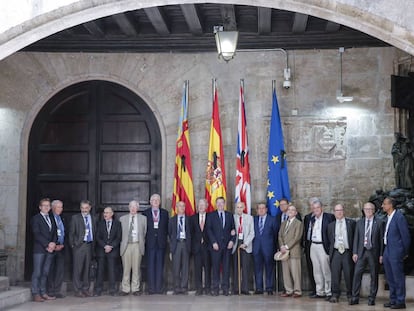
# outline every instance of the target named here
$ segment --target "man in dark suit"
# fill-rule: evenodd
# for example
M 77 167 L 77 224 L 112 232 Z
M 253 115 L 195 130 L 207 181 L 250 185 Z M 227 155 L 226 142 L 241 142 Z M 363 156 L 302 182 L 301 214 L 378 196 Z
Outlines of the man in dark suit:
M 150 203 L 151 207 L 144 211 L 143 215 L 147 217 L 147 224 L 146 245 L 145 249 L 146 253 L 147 271 L 147 282 L 148 294 L 164 294 L 163 276 L 165 256 L 165 252 L 167 245 L 168 228 L 169 218 L 168 212 L 164 209 L 160 207 L 161 199 L 159 194 L 153 194 L 150 199 Z
M 197 296 L 210 293 L 211 281 L 211 255 L 209 249 L 210 245 L 207 234 L 206 225 L 207 217 L 206 210 L 208 205 L 206 199 L 200 199 L 198 205 L 198 213 L 192 216 L 190 220 L 191 225 L 192 247 L 192 251 L 194 263 L 194 269 L 196 293 L 194 294 Z M 204 290 L 202 280 L 203 270 L 204 268 Z
M 310 291 L 309 296 L 313 296 L 316 295 L 316 286 L 313 274 L 313 268 L 311 259 L 310 254 L 311 241 L 312 219 L 314 217 L 313 212 L 313 207 L 312 203 L 320 199 L 313 197 L 309 199 L 309 204 L 310 212 L 304 218 L 304 227 L 303 244 L 305 255 L 306 262 L 309 281 Z
M 268 209 L 264 203 L 257 204 L 257 216 L 254 217 L 254 226 L 255 236 L 253 242 L 253 252 L 255 276 L 255 286 L 256 284 L 255 294 L 263 294 L 264 290 L 263 283 L 263 268 L 266 272 L 266 288 L 265 288 L 268 295 L 273 295 L 274 279 L 274 256 L 276 245 L 277 234 L 278 232 L 277 223 L 274 217 L 267 213 Z
M 56 245 L 52 262 L 48 278 L 48 294 L 57 298 L 64 298 L 64 296 L 61 292 L 64 274 L 65 248 L 65 221 L 62 215 L 63 209 L 63 202 L 59 200 L 55 200 L 51 202 L 52 210 L 49 215 L 51 220 L 54 221 L 56 227 L 57 239 Z
M 69 242 L 72 249 L 73 259 L 73 277 L 72 279 L 76 297 L 84 298 L 92 296 L 89 290 L 90 285 L 89 278 L 90 265 L 94 252 L 94 244 L 96 232 L 96 223 L 95 218 L 91 213 L 91 203 L 87 200 L 82 200 L 80 203 L 80 209 L 81 213 L 72 216 L 69 234 Z
M 236 239 L 235 227 L 233 215 L 225 210 L 225 199 L 219 196 L 216 200 L 216 206 L 217 210 L 208 214 L 207 227 L 207 233 L 211 246 L 210 250 L 212 261 L 212 282 L 211 295 L 216 297 L 219 293 L 220 273 L 220 268 L 222 268 L 222 278 L 221 287 L 223 295 L 228 296 L 229 292 L 230 262 L 232 249 Z
M 111 207 L 105 207 L 103 214 L 104 219 L 98 222 L 96 233 L 96 254 L 98 267 L 97 268 L 97 278 L 94 290 L 94 296 L 101 296 L 103 288 L 103 281 L 106 270 L 108 274 L 108 291 L 109 295 L 114 296 L 116 292 L 115 276 L 116 266 L 119 260 L 120 252 L 120 244 L 122 235 L 122 231 L 120 222 L 113 218 L 114 213 Z
M 354 305 L 359 303 L 359 299 L 362 276 L 367 265 L 369 268 L 371 278 L 370 287 L 370 292 L 368 298 L 368 305 L 375 305 L 375 300 L 378 288 L 378 278 L 379 266 L 382 261 L 383 247 L 383 222 L 374 216 L 375 208 L 374 204 L 370 202 L 364 204 L 364 208 L 363 209 L 365 216 L 357 222 L 354 236 L 353 251 L 353 256 L 352 258 L 355 263 L 355 268 L 352 289 L 352 298 L 349 304 Z
M 312 261 L 313 271 L 316 287 L 316 294 L 311 298 L 325 298 L 326 300 L 330 300 L 332 295 L 331 290 L 331 275 L 329 259 L 329 248 L 328 229 L 328 225 L 335 220 L 334 214 L 323 212 L 322 204 L 320 200 L 317 200 L 312 203 L 314 216 L 311 220 L 311 237 L 310 256 Z
M 173 274 L 174 284 L 174 294 L 187 294 L 188 286 L 189 260 L 191 249 L 191 236 L 190 219 L 185 214 L 185 204 L 182 200 L 176 203 L 176 215 L 169 220 L 169 227 L 170 251 L 172 255 Z
M 347 290 L 347 296 L 349 300 L 352 296 L 352 284 L 354 265 L 353 260 L 352 262 L 354 233 L 355 229 L 355 221 L 344 217 L 344 206 L 341 204 L 337 204 L 334 208 L 335 221 L 329 224 L 328 229 L 329 253 L 331 272 L 332 297 L 330 300 L 331 303 L 337 303 L 340 295 L 341 274 L 343 273 Z
M 411 239 L 407 221 L 402 213 L 398 210 L 396 210 L 396 204 L 394 198 L 388 197 L 384 199 L 382 206 L 383 210 L 387 213 L 387 220 L 384 237 L 384 243 L 385 247 L 383 257 L 383 261 L 386 279 L 389 285 L 390 297 L 389 302 L 384 304 L 384 307 L 388 307 L 392 309 L 405 309 L 406 307 L 405 301 L 406 293 L 404 267 L 404 259 L 408 257 Z
M 49 218 L 50 204 L 50 199 L 42 199 L 39 203 L 39 213 L 32 217 L 31 221 L 31 225 L 34 243 L 33 248 L 33 268 L 31 290 L 34 302 L 42 302 L 46 300 L 52 300 L 56 297 L 48 295 L 46 285 L 49 272 L 53 257 L 53 253 L 55 248 L 57 239 L 55 223 Z

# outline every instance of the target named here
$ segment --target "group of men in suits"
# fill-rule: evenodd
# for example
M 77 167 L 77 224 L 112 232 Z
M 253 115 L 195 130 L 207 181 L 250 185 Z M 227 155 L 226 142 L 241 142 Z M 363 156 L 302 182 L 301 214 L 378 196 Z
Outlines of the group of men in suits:
M 323 211 L 321 201 L 313 197 L 310 202 L 311 208 L 311 213 L 305 216 L 304 229 L 305 254 L 311 260 L 307 262 L 314 281 L 311 298 L 322 298 L 333 303 L 339 302 L 341 275 L 344 275 L 347 297 L 350 305 L 359 304 L 362 276 L 367 267 L 370 273 L 370 288 L 368 296 L 368 305 L 374 306 L 378 288 L 378 276 L 380 264 L 384 263 L 385 276 L 390 288 L 390 301 L 383 306 L 394 309 L 405 309 L 405 292 L 404 259 L 408 256 L 410 241 L 410 236 L 406 219 L 396 208 L 396 204 L 393 198 L 387 196 L 382 203 L 383 211 L 387 213 L 387 221 L 385 222 L 375 215 L 375 205 L 370 202 L 365 203 L 363 209 L 364 216 L 356 222 L 344 216 L 344 206 L 338 203 L 334 208 L 334 215 Z
M 287 260 L 282 262 L 284 292 L 281 297 L 301 297 L 301 243 L 303 239 L 308 268 L 314 280 L 312 298 L 324 298 L 334 303 L 338 301 L 340 294 L 340 283 L 342 272 L 345 279 L 347 297 L 350 305 L 358 304 L 363 272 L 368 265 L 371 277 L 368 305 L 374 305 L 378 287 L 379 264 L 383 263 L 390 290 L 390 301 L 384 306 L 396 309 L 405 308 L 405 279 L 403 269 L 403 259 L 407 256 L 410 240 L 407 223 L 403 215 L 396 209 L 393 198 L 385 198 L 382 207 L 388 216 L 386 224 L 375 215 L 375 206 L 369 202 L 364 205 L 364 217 L 357 222 L 344 216 L 344 206 L 338 203 L 334 208 L 334 214 L 324 212 L 320 200 L 314 197 L 310 201 L 311 213 L 305 216 L 303 223 L 295 207 L 285 199 L 280 200 L 282 213 L 277 217 L 270 216 L 264 203 L 257 204 L 257 215 L 253 217 L 244 213 L 245 205 L 240 202 L 236 204 L 234 215 L 227 211 L 225 199 L 221 197 L 217 198 L 215 212 L 207 213 L 207 200 L 200 199 L 196 214 L 190 217 L 185 215 L 185 202 L 177 202 L 174 217 L 170 218 L 167 211 L 160 207 L 161 200 L 157 193 L 150 197 L 150 207 L 140 214 L 138 201 L 129 202 L 129 213 L 116 220 L 110 206 L 104 209 L 102 220 L 98 221 L 91 212 L 91 203 L 86 200 L 80 202 L 80 213 L 73 216 L 68 231 L 62 216 L 63 203 L 58 200 L 41 199 L 38 213 L 31 220 L 34 241 L 33 258 L 32 292 L 34 301 L 43 301 L 64 297 L 60 292 L 63 275 L 64 250 L 66 237 L 73 256 L 73 285 L 76 297 L 100 296 L 103 291 L 103 279 L 106 270 L 108 277 L 108 291 L 110 295 L 117 295 L 116 280 L 116 268 L 119 255 L 122 260 L 123 274 L 119 295 L 142 295 L 141 262 L 145 252 L 147 261 L 147 291 L 149 295 L 164 293 L 164 261 L 169 240 L 174 281 L 174 294 L 185 294 L 188 289 L 190 255 L 194 257 L 194 270 L 196 295 L 209 294 L 216 296 L 221 292 L 226 296 L 230 293 L 230 274 L 233 273 L 233 293 L 248 294 L 250 267 L 253 258 L 255 282 L 255 294 L 274 294 L 274 253 L 278 248 L 282 254 L 288 253 Z M 89 290 L 89 276 L 91 260 L 96 257 L 97 261 L 96 281 L 93 294 Z

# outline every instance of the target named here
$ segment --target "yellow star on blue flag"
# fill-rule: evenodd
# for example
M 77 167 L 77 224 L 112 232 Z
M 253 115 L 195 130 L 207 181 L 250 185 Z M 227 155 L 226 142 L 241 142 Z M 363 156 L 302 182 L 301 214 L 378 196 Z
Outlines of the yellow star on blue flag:
M 286 154 L 284 148 L 283 133 L 280 118 L 275 86 L 273 86 L 272 99 L 272 113 L 269 138 L 268 160 L 267 203 L 268 211 L 273 217 L 280 213 L 279 202 L 283 197 L 290 201 L 290 194 L 288 172 L 287 167 Z

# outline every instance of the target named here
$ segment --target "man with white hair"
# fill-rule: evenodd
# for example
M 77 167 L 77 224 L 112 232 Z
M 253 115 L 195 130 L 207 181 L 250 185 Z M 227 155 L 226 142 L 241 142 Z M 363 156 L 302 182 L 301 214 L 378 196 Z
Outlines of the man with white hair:
M 126 296 L 131 292 L 136 296 L 142 294 L 141 281 L 140 283 L 141 275 L 140 273 L 141 269 L 141 261 L 145 251 L 145 240 L 147 228 L 147 218 L 144 216 L 138 213 L 139 207 L 139 203 L 134 200 L 129 203 L 129 214 L 125 215 L 120 218 L 122 229 L 122 238 L 120 246 L 120 254 L 122 259 L 123 269 L 123 275 L 120 294 L 122 296 Z M 131 270 L 132 272 L 132 278 L 131 275 Z

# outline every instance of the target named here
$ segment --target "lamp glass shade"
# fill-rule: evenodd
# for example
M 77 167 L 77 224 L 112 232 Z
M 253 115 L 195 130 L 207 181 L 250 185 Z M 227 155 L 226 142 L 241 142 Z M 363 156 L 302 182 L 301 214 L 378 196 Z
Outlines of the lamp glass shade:
M 222 57 L 225 61 L 229 61 L 230 60 L 234 57 L 237 45 L 238 37 L 238 31 L 217 31 L 215 34 L 215 38 L 219 57 Z

